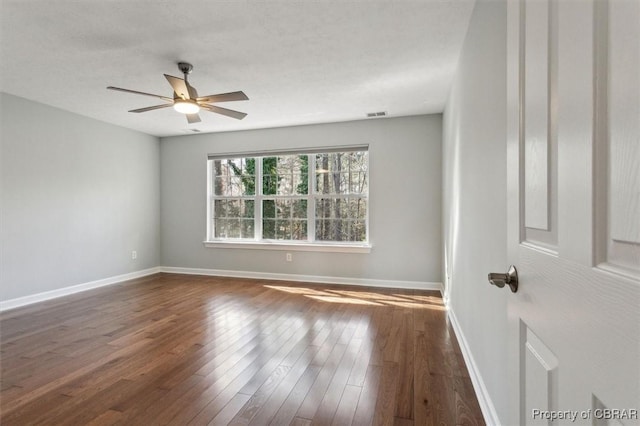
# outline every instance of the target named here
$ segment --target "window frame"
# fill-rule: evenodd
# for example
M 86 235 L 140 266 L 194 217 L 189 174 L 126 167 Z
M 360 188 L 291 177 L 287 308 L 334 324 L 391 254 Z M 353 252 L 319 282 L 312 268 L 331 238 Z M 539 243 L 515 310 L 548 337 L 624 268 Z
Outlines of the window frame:
M 369 220 L 370 164 L 370 152 L 368 144 L 355 146 L 338 146 L 319 148 L 238 153 L 218 154 L 209 154 L 207 160 L 207 187 L 206 238 L 203 244 L 210 248 L 230 248 L 305 251 L 339 252 L 350 253 L 369 253 L 371 249 Z M 316 241 L 316 201 L 324 198 L 357 198 L 366 200 L 365 230 L 366 234 L 366 241 Z M 367 153 L 367 168 L 366 172 L 367 188 L 364 193 L 328 194 L 316 193 L 316 154 L 325 154 L 363 151 Z M 307 200 L 307 240 L 288 240 L 257 238 L 263 236 L 263 200 Z M 271 194 L 263 195 L 263 158 L 268 157 L 288 156 L 286 155 L 307 155 L 309 167 L 307 174 L 307 181 L 308 193 L 283 195 Z M 219 199 L 236 200 L 254 200 L 254 238 L 214 238 L 214 202 Z M 214 191 L 214 169 L 213 165 L 215 160 L 230 159 L 236 158 L 255 158 L 255 194 L 251 195 L 229 196 L 215 196 Z

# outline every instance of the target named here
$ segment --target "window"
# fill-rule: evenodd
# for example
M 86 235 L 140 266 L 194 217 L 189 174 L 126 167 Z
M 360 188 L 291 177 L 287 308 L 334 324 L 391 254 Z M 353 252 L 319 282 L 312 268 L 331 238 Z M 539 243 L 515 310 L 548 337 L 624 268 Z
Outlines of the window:
M 250 242 L 257 243 L 366 245 L 368 241 L 368 151 L 366 146 L 329 151 L 269 153 L 246 156 L 210 156 L 209 161 L 209 187 L 208 242 Z

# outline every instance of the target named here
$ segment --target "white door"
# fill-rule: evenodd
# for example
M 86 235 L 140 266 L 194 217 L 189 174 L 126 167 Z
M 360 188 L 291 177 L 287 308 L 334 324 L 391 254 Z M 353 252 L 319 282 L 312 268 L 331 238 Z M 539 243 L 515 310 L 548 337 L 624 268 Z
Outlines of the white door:
M 519 272 L 519 290 L 509 294 L 509 338 L 510 424 L 542 424 L 639 425 L 640 395 L 640 0 L 508 0 L 508 195 L 509 259 Z

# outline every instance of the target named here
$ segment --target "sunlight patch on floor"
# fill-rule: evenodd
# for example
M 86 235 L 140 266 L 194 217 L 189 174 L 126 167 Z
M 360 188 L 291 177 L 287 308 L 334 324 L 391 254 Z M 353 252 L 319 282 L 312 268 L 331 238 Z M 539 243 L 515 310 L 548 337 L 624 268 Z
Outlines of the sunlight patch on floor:
M 334 296 L 324 296 L 308 295 L 304 296 L 317 300 L 325 302 L 336 303 L 343 303 L 352 304 L 365 305 L 384 306 L 380 303 L 377 303 L 372 301 L 353 298 L 342 297 Z
M 278 286 L 271 285 L 265 285 L 264 287 L 293 294 L 297 294 L 324 302 L 380 306 L 384 305 L 415 309 L 430 309 L 434 310 L 445 311 L 446 309 L 441 298 L 436 296 L 403 294 L 397 293 L 389 294 L 366 291 L 331 289 L 317 289 L 306 287 Z

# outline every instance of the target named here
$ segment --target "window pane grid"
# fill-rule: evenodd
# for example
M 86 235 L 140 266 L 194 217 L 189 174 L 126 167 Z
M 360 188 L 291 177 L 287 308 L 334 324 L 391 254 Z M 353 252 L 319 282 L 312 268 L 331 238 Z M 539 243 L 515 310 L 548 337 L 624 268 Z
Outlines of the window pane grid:
M 263 179 L 262 192 L 263 195 L 283 195 L 308 194 L 307 173 L 308 175 L 308 155 L 288 155 L 290 156 L 268 157 L 261 158 L 262 166 Z
M 232 196 L 255 195 L 255 159 L 251 158 L 232 158 L 226 159 L 213 160 L 213 180 L 214 194 L 217 196 Z
M 262 217 L 263 239 L 286 240 L 307 240 L 307 199 L 275 198 L 263 199 Z
M 366 152 L 349 152 L 345 153 L 336 152 L 316 155 L 315 168 L 315 177 L 314 192 L 324 194 L 365 194 L 368 190 L 367 176 L 368 168 L 368 157 Z
M 255 201 L 247 199 L 223 199 L 213 199 L 213 227 L 215 234 L 215 238 L 242 239 L 255 238 L 254 221 Z
M 315 242 L 368 242 L 367 220 L 368 170 L 368 151 L 353 151 L 257 157 L 218 159 L 210 159 L 212 184 L 210 188 L 212 204 L 211 212 L 212 238 L 220 239 L 285 240 Z

